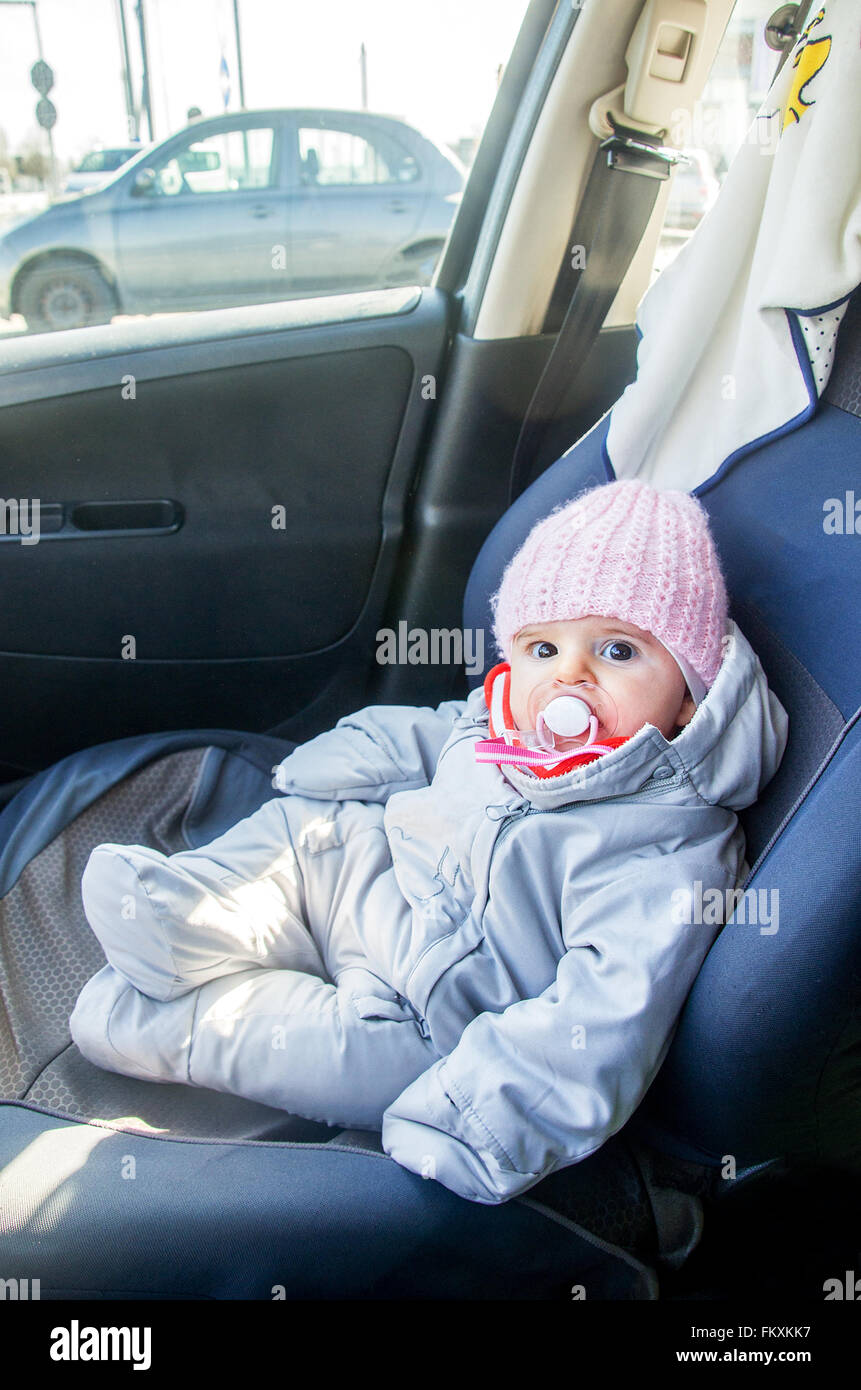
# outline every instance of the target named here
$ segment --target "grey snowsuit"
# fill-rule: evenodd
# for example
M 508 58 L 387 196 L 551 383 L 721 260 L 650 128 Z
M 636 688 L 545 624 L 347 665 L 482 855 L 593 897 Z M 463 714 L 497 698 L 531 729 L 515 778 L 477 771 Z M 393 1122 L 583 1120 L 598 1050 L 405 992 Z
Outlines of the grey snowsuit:
M 366 708 L 296 750 L 276 769 L 275 784 L 284 792 L 207 846 L 168 857 L 141 846 L 101 845 L 93 851 L 83 879 L 84 908 L 110 963 L 84 987 L 71 1018 L 72 1035 L 85 1056 L 109 1069 L 159 1081 L 182 1081 L 246 1096 L 306 1117 L 348 1126 L 382 1128 L 384 1149 L 402 1165 L 478 1202 L 498 1204 L 600 1147 L 632 1114 L 663 1060 L 686 995 L 718 929 L 716 915 L 696 911 L 704 896 L 734 889 L 748 870 L 736 811 L 752 803 L 780 765 L 788 721 L 744 635 L 731 623 L 721 672 L 688 726 L 671 742 L 649 724 L 614 752 L 567 774 L 539 781 L 518 769 L 474 762 L 474 743 L 488 734 L 483 692 L 433 709 Z

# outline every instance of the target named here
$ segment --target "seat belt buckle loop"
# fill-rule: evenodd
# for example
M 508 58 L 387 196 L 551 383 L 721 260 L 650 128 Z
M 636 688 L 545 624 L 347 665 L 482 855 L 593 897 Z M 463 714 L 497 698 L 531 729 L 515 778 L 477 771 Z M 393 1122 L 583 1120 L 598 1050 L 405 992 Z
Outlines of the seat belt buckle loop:
M 667 180 L 676 164 L 691 162 L 687 158 L 671 148 L 649 143 L 642 138 L 620 133 L 618 127 L 615 134 L 601 142 L 600 149 L 606 151 L 608 167 L 624 172 L 630 172 L 661 180 Z

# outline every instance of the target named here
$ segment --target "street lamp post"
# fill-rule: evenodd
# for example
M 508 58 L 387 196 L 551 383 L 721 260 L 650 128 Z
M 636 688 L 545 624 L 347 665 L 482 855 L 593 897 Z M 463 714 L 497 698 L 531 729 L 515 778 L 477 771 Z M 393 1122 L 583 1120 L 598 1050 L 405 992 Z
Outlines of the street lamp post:
M 140 130 L 138 114 L 135 107 L 131 77 L 131 65 L 125 9 L 125 0 L 116 0 L 120 37 L 123 59 L 123 83 L 127 114 L 128 138 L 137 142 L 140 138 Z
M 239 9 L 238 0 L 233 0 L 233 8 L 238 77 L 239 86 L 240 108 L 244 110 L 246 106 L 240 28 Z
M 155 136 L 150 87 L 150 69 L 144 8 L 144 0 L 137 0 L 135 11 L 138 23 L 142 61 L 142 105 L 146 111 L 149 137 L 150 141 L 155 141 Z

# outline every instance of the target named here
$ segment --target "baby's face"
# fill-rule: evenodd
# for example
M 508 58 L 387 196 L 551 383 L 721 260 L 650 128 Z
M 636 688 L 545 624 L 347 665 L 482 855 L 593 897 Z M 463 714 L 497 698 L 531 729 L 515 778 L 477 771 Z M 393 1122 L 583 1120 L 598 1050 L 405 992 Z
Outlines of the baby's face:
M 519 730 L 535 730 L 538 713 L 566 687 L 588 681 L 613 698 L 619 716 L 616 729 L 598 725 L 596 741 L 612 736 L 632 736 L 648 722 L 669 739 L 692 718 L 696 707 L 687 690 L 685 680 L 675 660 L 654 636 L 628 623 L 612 618 L 589 616 L 578 619 L 537 624 L 521 629 L 512 643 L 510 701 L 513 718 Z M 555 738 L 559 749 L 577 748 L 588 740 L 588 732 L 572 738 Z M 594 709 L 600 720 L 601 707 Z

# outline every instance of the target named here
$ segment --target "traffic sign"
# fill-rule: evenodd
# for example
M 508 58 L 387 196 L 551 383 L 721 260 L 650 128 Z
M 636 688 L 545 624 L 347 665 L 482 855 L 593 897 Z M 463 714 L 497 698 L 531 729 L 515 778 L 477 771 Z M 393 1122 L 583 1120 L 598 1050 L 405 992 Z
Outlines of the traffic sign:
M 35 89 L 45 98 L 54 85 L 54 75 L 50 66 L 40 58 L 32 67 L 30 73 L 31 82 Z
M 36 116 L 38 124 L 43 128 L 50 131 L 56 123 L 57 117 L 57 112 L 52 102 L 47 97 L 42 97 L 37 104 L 36 109 Z

